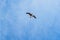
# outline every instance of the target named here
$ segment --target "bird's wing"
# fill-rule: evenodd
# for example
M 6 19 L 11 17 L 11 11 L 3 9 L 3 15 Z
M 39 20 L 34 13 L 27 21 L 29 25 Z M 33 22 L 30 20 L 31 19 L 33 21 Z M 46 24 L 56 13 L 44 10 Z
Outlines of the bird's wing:
M 31 14 L 27 12 L 26 14 Z
M 33 15 L 34 18 L 37 18 L 35 17 L 37 16 Z

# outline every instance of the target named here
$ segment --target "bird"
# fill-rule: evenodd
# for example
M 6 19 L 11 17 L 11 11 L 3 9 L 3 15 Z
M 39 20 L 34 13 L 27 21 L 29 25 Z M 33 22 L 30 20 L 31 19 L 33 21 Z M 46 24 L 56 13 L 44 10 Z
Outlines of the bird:
M 36 20 L 36 16 L 31 13 L 27 12 L 26 14 L 27 14 L 31 17 L 29 18 L 34 17 Z

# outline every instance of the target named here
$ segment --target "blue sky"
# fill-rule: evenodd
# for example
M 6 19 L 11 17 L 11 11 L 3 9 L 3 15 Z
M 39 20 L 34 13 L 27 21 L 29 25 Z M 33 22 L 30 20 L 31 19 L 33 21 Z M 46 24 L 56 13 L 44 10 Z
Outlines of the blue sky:
M 60 0 L 0 0 L 0 40 L 60 40 Z M 37 18 L 38 19 L 31 18 L 31 20 L 27 14 L 26 16 L 26 12 L 29 12 L 34 14 Z

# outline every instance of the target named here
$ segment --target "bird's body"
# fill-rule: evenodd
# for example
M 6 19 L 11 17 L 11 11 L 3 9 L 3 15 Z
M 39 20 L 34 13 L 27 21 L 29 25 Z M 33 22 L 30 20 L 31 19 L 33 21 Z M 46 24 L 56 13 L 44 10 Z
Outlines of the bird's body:
M 31 18 L 32 17 L 36 18 L 36 16 L 28 12 L 25 14 L 29 14 Z

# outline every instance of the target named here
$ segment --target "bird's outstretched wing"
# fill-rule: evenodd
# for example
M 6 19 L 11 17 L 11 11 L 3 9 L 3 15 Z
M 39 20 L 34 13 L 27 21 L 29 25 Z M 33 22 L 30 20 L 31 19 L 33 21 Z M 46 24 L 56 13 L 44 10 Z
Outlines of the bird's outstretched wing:
M 28 11 L 26 14 L 30 14 Z
M 36 16 L 34 15 L 33 16 L 36 20 Z
M 28 12 L 26 14 L 30 15 L 31 17 L 32 15 L 32 14 Z

